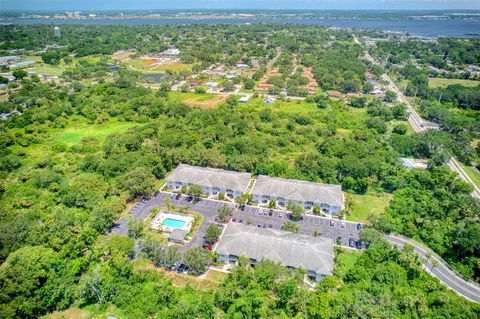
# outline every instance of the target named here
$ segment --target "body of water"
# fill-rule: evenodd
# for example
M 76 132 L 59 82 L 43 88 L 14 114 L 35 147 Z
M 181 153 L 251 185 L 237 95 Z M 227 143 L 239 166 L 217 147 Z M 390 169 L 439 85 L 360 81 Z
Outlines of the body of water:
M 464 38 L 480 36 L 480 19 L 474 19 L 421 20 L 397 19 L 399 20 L 387 19 L 308 19 L 287 18 L 269 19 L 200 19 L 196 20 L 190 19 L 89 19 L 81 20 L 67 19 L 63 20 L 43 19 L 16 19 L 4 19 L 0 20 L 1 23 L 23 24 L 46 24 L 59 25 L 63 24 L 78 25 L 156 25 L 179 24 L 177 25 L 212 24 L 281 23 L 290 23 L 329 26 L 344 28 L 357 28 L 378 30 L 407 32 L 413 34 L 432 37 L 440 36 Z
M 144 80 L 146 80 L 150 78 L 156 83 L 159 83 L 162 78 L 167 74 L 165 73 L 153 73 L 151 74 L 143 74 L 141 75 Z

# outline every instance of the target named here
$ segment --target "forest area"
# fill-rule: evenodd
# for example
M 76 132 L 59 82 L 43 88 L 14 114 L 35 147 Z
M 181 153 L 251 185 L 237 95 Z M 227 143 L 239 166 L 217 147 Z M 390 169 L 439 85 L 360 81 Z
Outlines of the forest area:
M 40 56 L 46 63 L 54 65 L 93 54 L 103 56 L 94 63 L 82 62 L 62 76 L 63 81 L 44 83 L 38 75 L 22 74 L 15 81 L 16 89 L 0 102 L 1 111 L 17 110 L 22 114 L 0 121 L 0 317 L 5 318 L 34 318 L 73 307 L 98 317 L 110 315 L 126 318 L 479 318 L 480 306 L 460 297 L 431 276 L 411 247 L 396 249 L 381 238 L 383 233 L 400 233 L 426 244 L 469 280 L 480 282 L 480 206 L 470 195 L 472 189 L 445 166 L 445 158 L 453 153 L 465 163 L 478 163 L 480 148 L 472 143 L 479 138 L 478 91 L 450 86 L 443 90 L 424 87 L 426 74 L 408 75 L 409 64 L 398 70 L 415 90 L 422 114 L 441 123 L 441 129 L 416 134 L 408 127 L 406 105 L 387 102 L 365 96 L 348 100 L 329 98 L 326 91 L 337 90 L 345 94 L 363 90 L 368 84 L 364 73 L 373 66 L 360 58 L 362 51 L 347 31 L 314 27 L 257 25 L 220 27 L 144 26 L 62 27 L 62 38 L 57 38 L 44 26 L 0 27 L 0 52 L 15 49 L 37 50 L 55 42 L 59 47 Z M 334 276 L 323 279 L 313 290 L 302 284 L 303 273 L 265 260 L 253 268 L 244 262 L 213 289 L 177 285 L 163 272 L 152 265 L 152 256 L 145 252 L 135 253 L 136 241 L 132 238 L 105 234 L 128 206 L 160 189 L 166 175 L 180 163 L 340 185 L 347 195 L 388 194 L 393 198 L 383 214 L 370 216 L 363 238 L 370 246 L 360 253 L 336 248 Z M 173 45 L 182 49 L 182 61 L 206 68 L 218 62 L 233 64 L 252 55 L 271 60 L 279 46 L 283 53 L 274 65 L 296 82 L 291 56 L 312 69 L 321 90 L 303 100 L 278 99 L 273 105 L 263 104 L 257 96 L 244 105 L 233 95 L 214 107 L 206 108 L 185 104 L 186 97 L 204 97 L 202 92 L 173 92 L 170 82 L 187 74 L 170 73 L 157 89 L 144 86 L 137 73 L 121 66 L 119 72 L 110 71 L 111 53 L 134 48 L 140 53 L 163 51 Z M 407 170 L 398 160 L 402 157 L 425 158 L 429 166 L 424 170 Z M 458 63 L 471 62 L 469 43 L 453 55 Z M 95 82 L 84 82 L 85 78 L 95 78 Z

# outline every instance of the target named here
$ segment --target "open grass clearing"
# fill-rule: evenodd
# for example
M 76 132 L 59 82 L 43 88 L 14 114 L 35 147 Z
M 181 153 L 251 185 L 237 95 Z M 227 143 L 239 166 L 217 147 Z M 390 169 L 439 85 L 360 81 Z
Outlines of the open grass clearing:
M 81 123 L 71 126 L 59 131 L 55 136 L 54 140 L 58 142 L 63 142 L 69 144 L 74 144 L 78 143 L 85 137 L 95 137 L 102 141 L 109 135 L 111 134 L 124 132 L 130 128 L 140 125 L 142 125 L 138 123 L 128 122 L 115 122 L 111 121 L 106 123 L 100 124 L 87 124 Z
M 36 65 L 29 69 L 39 75 L 54 76 L 61 76 L 66 69 L 66 67 L 60 66 L 55 66 L 47 64 L 42 63 L 37 65 Z
M 347 198 L 351 203 L 351 213 L 347 217 L 348 220 L 360 222 L 367 222 L 367 217 L 370 215 L 379 215 L 383 214 L 385 210 L 389 205 L 392 198 L 392 194 L 386 193 L 377 194 L 375 193 L 369 193 L 364 195 L 352 194 L 347 194 Z
M 183 71 L 191 71 L 194 64 L 173 63 L 172 63 L 171 64 L 167 64 L 155 67 L 151 70 L 158 71 L 172 71 L 176 72 Z
M 474 80 L 456 79 L 436 78 L 430 78 L 429 81 L 429 86 L 433 88 L 442 88 L 446 87 L 450 85 L 459 84 L 468 87 L 475 87 L 480 85 L 480 81 Z
M 182 102 L 190 106 L 198 106 L 202 108 L 208 108 L 215 107 L 224 102 L 228 97 L 227 95 L 221 95 L 217 94 L 212 97 L 210 96 L 204 96 L 204 95 L 186 99 Z
M 40 318 L 45 319 L 62 319 L 69 318 L 80 319 L 84 319 L 91 318 L 91 313 L 87 310 L 74 307 L 61 311 L 56 311 L 43 317 Z

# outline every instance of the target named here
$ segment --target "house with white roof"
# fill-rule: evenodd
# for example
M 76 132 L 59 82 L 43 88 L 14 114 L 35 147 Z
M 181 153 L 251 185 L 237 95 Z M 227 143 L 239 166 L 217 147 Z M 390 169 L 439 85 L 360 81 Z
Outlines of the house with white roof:
M 204 194 L 217 195 L 220 193 L 224 193 L 227 197 L 235 198 L 247 192 L 248 187 L 250 183 L 251 177 L 251 173 L 228 171 L 220 169 L 203 167 L 192 166 L 184 164 L 180 164 L 176 168 L 166 179 L 168 188 L 175 190 L 179 190 L 185 186 L 196 185 L 201 187 Z
M 307 274 L 313 281 L 317 282 L 323 277 L 332 275 L 334 260 L 333 247 L 333 243 L 332 239 L 321 237 L 314 237 L 275 229 L 254 227 L 249 225 L 233 223 L 229 223 L 226 227 L 215 249 L 219 257 L 219 261 L 228 264 L 238 264 L 239 257 L 244 257 L 249 259 L 253 265 L 265 259 L 280 263 L 285 266 L 288 267 L 306 270 Z
M 286 207 L 289 203 L 302 205 L 306 209 L 311 209 L 316 206 L 320 207 L 323 213 L 332 214 L 338 214 L 344 207 L 344 197 L 340 185 L 335 185 L 315 183 L 301 180 L 277 178 L 263 175 L 259 175 L 251 191 L 253 200 L 259 203 L 266 204 L 272 199 L 276 201 L 277 205 Z

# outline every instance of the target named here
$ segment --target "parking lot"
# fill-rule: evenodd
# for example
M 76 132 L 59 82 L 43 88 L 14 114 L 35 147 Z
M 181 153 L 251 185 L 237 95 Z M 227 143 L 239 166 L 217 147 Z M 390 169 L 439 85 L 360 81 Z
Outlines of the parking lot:
M 186 245 L 181 250 L 202 245 L 204 233 L 210 223 L 215 222 L 215 218 L 218 214 L 218 209 L 225 205 L 230 206 L 234 211 L 231 222 L 238 222 L 250 224 L 254 227 L 281 229 L 282 225 L 290 218 L 289 212 L 278 210 L 274 210 L 253 206 L 246 205 L 243 211 L 238 208 L 236 204 L 222 201 L 201 198 L 195 201 L 191 196 L 185 195 L 178 195 L 166 192 L 158 192 L 155 196 L 148 200 L 143 200 L 136 205 L 129 213 L 134 218 L 144 221 L 149 215 L 152 209 L 166 206 L 165 198 L 171 197 L 171 206 L 182 207 L 189 207 L 193 210 L 203 215 L 204 219 L 193 239 Z M 336 243 L 340 243 L 344 246 L 361 248 L 361 243 L 359 243 L 359 231 L 363 225 L 358 223 L 333 219 L 312 215 L 304 215 L 302 219 L 296 222 L 300 227 L 300 233 L 311 236 L 316 233 L 322 237 L 330 238 Z M 128 219 L 122 217 L 111 230 L 111 232 L 123 235 L 128 235 Z
M 300 233 L 307 235 L 312 236 L 317 232 L 318 236 L 329 238 L 339 243 L 344 246 L 356 246 L 359 239 L 359 232 L 362 226 L 357 223 L 337 220 L 311 215 L 304 215 L 302 219 L 296 222 L 300 227 Z M 285 222 L 290 219 L 290 215 L 287 211 L 274 210 L 246 205 L 244 211 L 238 210 L 235 211 L 232 219 L 233 222 L 248 223 L 256 227 L 280 229 Z

